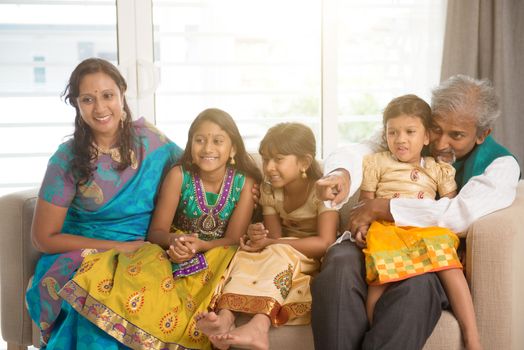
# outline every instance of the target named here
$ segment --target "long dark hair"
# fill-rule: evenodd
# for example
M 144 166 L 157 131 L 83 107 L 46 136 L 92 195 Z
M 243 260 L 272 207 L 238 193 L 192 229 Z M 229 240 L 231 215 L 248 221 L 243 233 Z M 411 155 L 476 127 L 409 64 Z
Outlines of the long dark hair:
M 258 183 L 263 179 L 260 171 L 252 157 L 247 152 L 244 143 L 237 126 L 231 116 L 225 111 L 215 108 L 211 108 L 203 111 L 198 115 L 192 123 L 189 129 L 187 143 L 183 154 L 179 161 L 180 164 L 194 172 L 198 170 L 192 162 L 191 147 L 194 134 L 198 128 L 203 122 L 208 121 L 217 125 L 228 134 L 236 151 L 235 159 L 236 165 L 230 165 L 246 175 L 252 177 Z
M 262 140 L 259 147 L 259 153 L 267 152 L 271 155 L 281 154 L 284 155 L 294 155 L 298 158 L 303 158 L 309 156 L 313 159 L 306 173 L 309 179 L 317 180 L 322 177 L 322 172 L 320 166 L 315 158 L 316 154 L 316 142 L 315 137 L 311 129 L 307 126 L 303 124 L 294 122 L 278 123 L 270 128 Z
M 92 162 L 98 155 L 97 151 L 93 146 L 93 136 L 92 131 L 88 125 L 84 122 L 81 116 L 77 100 L 79 96 L 79 87 L 82 80 L 86 75 L 101 72 L 109 76 L 115 83 L 118 87 L 123 97 L 124 109 L 127 116 L 123 123 L 123 127 L 119 129 L 117 140 L 118 147 L 120 152 L 121 160 L 116 167 L 117 170 L 121 171 L 130 166 L 132 162 L 131 153 L 132 150 L 136 152 L 133 141 L 134 139 L 134 131 L 132 125 L 132 116 L 124 94 L 127 88 L 127 83 L 116 67 L 108 61 L 97 58 L 90 58 L 81 62 L 72 72 L 67 85 L 62 95 L 64 101 L 74 107 L 76 112 L 72 142 L 72 149 L 73 157 L 71 166 L 73 174 L 80 185 L 90 180 L 95 169 Z

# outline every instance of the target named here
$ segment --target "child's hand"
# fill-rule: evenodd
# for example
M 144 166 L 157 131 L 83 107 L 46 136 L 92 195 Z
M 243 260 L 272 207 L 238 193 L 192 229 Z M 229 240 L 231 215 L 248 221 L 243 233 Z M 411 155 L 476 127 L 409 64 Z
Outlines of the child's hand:
M 266 238 L 269 232 L 264 226 L 263 223 L 254 223 L 256 224 L 251 224 L 248 226 L 247 235 L 248 239 L 249 239 L 248 243 L 253 243 Z
M 365 225 L 359 227 L 356 234 L 354 236 L 356 245 L 361 248 L 365 248 L 367 245 L 366 239 L 368 230 L 369 229 L 369 225 Z
M 183 235 L 177 234 L 170 237 L 170 245 L 168 250 L 166 251 L 171 261 L 176 263 L 180 263 L 188 260 L 195 256 L 197 250 L 195 246 L 195 240 L 199 240 L 193 235 Z
M 262 250 L 271 243 L 269 239 L 265 238 L 260 239 L 254 242 L 250 240 L 247 236 L 244 236 L 240 238 L 240 249 L 245 251 L 252 252 L 258 252 Z

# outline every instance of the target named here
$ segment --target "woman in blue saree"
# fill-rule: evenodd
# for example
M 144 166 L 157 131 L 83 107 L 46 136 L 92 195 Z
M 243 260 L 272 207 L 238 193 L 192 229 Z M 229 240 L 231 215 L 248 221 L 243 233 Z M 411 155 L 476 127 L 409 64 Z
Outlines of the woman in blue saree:
M 81 316 L 58 296 L 58 292 L 76 272 L 85 256 L 97 251 L 113 249 L 122 252 L 132 252 L 143 246 L 154 207 L 154 201 L 164 173 L 171 168 L 181 154 L 180 148 L 142 118 L 133 122 L 124 94 L 128 86 L 119 71 L 109 62 L 99 59 L 86 59 L 74 69 L 64 93 L 66 101 L 76 109 L 74 137 L 61 145 L 50 159 L 36 206 L 32 230 L 33 243 L 43 254 L 37 264 L 32 284 L 28 290 L 26 297 L 29 313 L 42 332 L 43 345 L 48 349 L 117 349 L 126 347 Z

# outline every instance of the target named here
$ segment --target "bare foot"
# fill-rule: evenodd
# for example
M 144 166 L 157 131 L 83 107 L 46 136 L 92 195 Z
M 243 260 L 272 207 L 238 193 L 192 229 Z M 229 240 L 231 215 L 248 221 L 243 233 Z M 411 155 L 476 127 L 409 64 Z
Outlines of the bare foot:
M 241 348 L 257 350 L 269 350 L 269 344 L 268 334 L 271 323 L 269 319 L 266 315 L 257 314 L 246 324 L 234 329 L 228 333 L 211 336 L 210 339 L 214 344 L 216 343 L 222 345 L 235 346 Z
M 196 327 L 204 333 L 208 337 L 212 335 L 221 334 L 228 332 L 234 328 L 234 317 L 232 313 L 227 310 L 221 310 L 218 315 L 214 312 L 204 312 L 198 313 L 195 317 L 196 323 Z

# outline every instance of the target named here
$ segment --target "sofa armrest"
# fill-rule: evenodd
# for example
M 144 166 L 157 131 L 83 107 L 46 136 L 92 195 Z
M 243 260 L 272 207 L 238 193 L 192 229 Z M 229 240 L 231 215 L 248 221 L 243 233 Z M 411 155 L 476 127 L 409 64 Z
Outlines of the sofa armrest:
M 34 271 L 35 265 L 40 253 L 36 251 L 32 244 L 31 237 L 31 226 L 37 195 L 37 188 L 10 194 L 0 198 L 0 275 L 1 297 L 1 324 L 2 336 L 6 342 L 18 345 L 32 345 L 31 320 L 26 310 L 25 301 L 25 293 L 28 282 Z
M 470 284 L 473 299 L 482 343 L 485 349 L 524 349 L 524 297 L 524 275 L 522 271 L 524 267 L 524 181 L 519 181 L 517 197 L 511 206 L 488 215 L 476 221 L 468 230 L 466 239 L 467 249 L 466 275 Z

